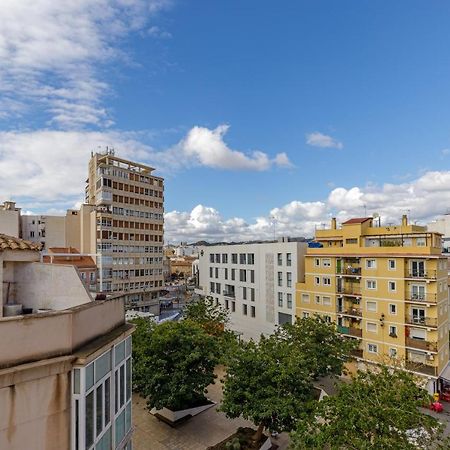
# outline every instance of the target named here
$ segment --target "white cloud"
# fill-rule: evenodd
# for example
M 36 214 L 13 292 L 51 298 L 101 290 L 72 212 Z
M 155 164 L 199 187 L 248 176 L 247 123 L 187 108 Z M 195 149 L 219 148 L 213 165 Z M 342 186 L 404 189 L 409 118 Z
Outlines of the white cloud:
M 0 91 L 2 97 L 0 103 L 0 117 L 22 115 L 29 107 L 43 108 L 51 117 L 51 122 L 65 127 L 89 124 L 106 126 L 112 123 L 108 113 L 102 106 L 102 99 L 109 89 L 108 85 L 100 80 L 101 64 L 124 56 L 118 48 L 119 40 L 129 33 L 142 29 L 151 15 L 168 6 L 169 0 L 3 0 L 0 9 Z
M 120 156 L 147 163 L 166 174 L 196 165 L 224 169 L 266 170 L 275 165 L 285 167 L 290 165 L 286 154 L 278 154 L 273 161 L 265 153 L 255 152 L 249 155 L 228 148 L 223 139 L 224 128 L 219 127 L 214 130 L 195 126 L 179 143 L 167 149 L 158 151 L 142 142 L 140 133 L 133 132 L 105 131 L 66 131 L 44 130 L 29 132 L 0 132 L 0 175 L 0 199 L 11 198 L 18 199 L 26 203 L 28 209 L 47 209 L 46 202 L 58 202 L 71 205 L 82 199 L 90 152 L 104 149 L 106 145 L 114 147 Z
M 335 139 L 328 135 L 318 132 L 313 132 L 306 135 L 306 143 L 311 146 L 323 148 L 333 148 L 342 149 L 343 147 L 343 143 Z
M 147 34 L 155 38 L 164 39 L 169 39 L 173 36 L 172 35 L 171 33 L 165 30 L 164 30 L 157 26 L 153 26 L 148 29 Z
M 248 154 L 241 151 L 231 149 L 224 141 L 224 137 L 229 128 L 229 125 L 221 125 L 214 129 L 196 126 L 191 129 L 183 140 L 174 149 L 177 154 L 180 152 L 194 165 L 201 165 L 214 168 L 236 170 L 252 170 L 261 171 L 268 170 L 273 164 L 282 167 L 290 167 L 291 165 L 286 153 L 278 153 L 272 161 L 266 153 L 256 150 Z
M 427 173 L 408 183 L 395 184 L 387 183 L 381 186 L 373 186 L 345 188 L 339 187 L 331 190 L 326 200 L 308 202 L 296 200 L 268 211 L 266 215 L 255 218 L 250 222 L 240 218 L 224 219 L 218 210 L 201 205 L 196 206 L 191 212 L 172 211 L 165 214 L 166 238 L 172 241 L 184 240 L 193 241 L 201 240 L 216 241 L 242 241 L 260 239 L 273 239 L 275 226 L 275 236 L 301 236 L 312 237 L 316 227 L 328 224 L 331 217 L 335 215 L 340 223 L 350 218 L 371 215 L 376 212 L 381 215 L 382 223 L 399 223 L 403 214 L 407 213 L 412 221 L 423 225 L 445 213 L 450 203 L 450 171 L 436 171 Z

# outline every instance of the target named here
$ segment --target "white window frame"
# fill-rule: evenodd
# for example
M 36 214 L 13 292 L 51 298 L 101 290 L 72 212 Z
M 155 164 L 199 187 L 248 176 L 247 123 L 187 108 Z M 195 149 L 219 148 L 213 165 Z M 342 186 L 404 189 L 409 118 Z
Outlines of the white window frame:
M 324 268 L 328 268 L 331 267 L 331 259 L 329 258 L 324 258 L 322 261 L 322 265 Z
M 367 300 L 366 303 L 366 311 L 369 312 L 377 312 L 377 302 L 375 301 Z M 375 309 L 373 310 L 369 309 L 369 304 L 373 304 L 375 305 Z
M 320 267 L 320 258 L 314 258 L 314 267 Z
M 331 277 L 324 277 L 323 276 L 322 281 L 323 286 L 331 286 Z
M 310 294 L 301 293 L 303 294 L 301 294 L 301 299 L 302 303 L 310 303 Z
M 320 277 L 316 276 L 314 278 L 314 283 L 316 286 L 320 286 Z
M 322 302 L 324 306 L 331 306 L 331 297 L 329 296 L 323 296 L 322 298 Z
M 377 354 L 378 354 L 378 346 L 377 344 L 369 343 L 367 345 L 367 349 L 368 353 Z
M 396 281 L 392 280 L 389 280 L 388 283 L 388 291 L 391 292 L 395 292 L 397 291 L 396 286 L 397 288 L 397 284 Z M 394 288 L 392 288 L 392 283 L 393 285 Z
M 376 269 L 377 267 L 377 263 L 376 259 L 366 259 L 366 269 Z M 372 266 L 368 263 L 373 263 L 373 266 Z
M 388 270 L 396 270 L 396 260 L 394 259 L 389 259 L 388 262 Z M 391 268 L 391 263 L 393 263 L 393 265 Z
M 366 289 L 369 290 L 377 290 L 377 284 L 376 280 L 366 280 Z M 370 287 L 369 284 L 370 284 L 373 283 L 374 287 Z
M 396 304 L 391 304 L 393 303 L 389 304 L 388 309 L 389 307 L 389 314 L 392 315 L 397 315 L 397 311 L 398 309 Z M 392 307 L 394 307 L 395 311 L 396 312 L 392 312 Z
M 368 332 L 377 334 L 378 332 L 378 327 L 377 323 L 373 322 L 367 322 L 366 325 L 366 331 Z

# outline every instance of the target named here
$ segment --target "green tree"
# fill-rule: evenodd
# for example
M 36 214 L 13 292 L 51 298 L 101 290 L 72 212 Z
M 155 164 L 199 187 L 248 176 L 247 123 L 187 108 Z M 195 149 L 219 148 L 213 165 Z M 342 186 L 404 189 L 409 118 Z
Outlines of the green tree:
M 137 328 L 133 338 L 133 366 L 134 370 L 133 381 L 134 389 L 146 398 L 149 409 L 155 407 L 159 409 L 165 407 L 175 411 L 188 408 L 202 401 L 207 386 L 215 381 L 214 369 L 217 362 L 217 342 L 214 337 L 209 335 L 198 325 L 190 321 L 166 322 L 158 325 L 141 321 L 136 321 Z
M 297 430 L 292 435 L 291 448 L 297 450 L 315 449 L 320 450 L 339 450 L 348 449 L 381 450 L 385 449 L 394 450 L 438 448 L 442 433 L 442 426 L 436 419 L 421 411 L 420 407 L 431 402 L 428 393 L 417 385 L 413 376 L 407 372 L 382 368 L 380 373 L 368 372 L 358 372 L 352 382 L 340 384 L 337 395 L 326 398 L 316 405 L 314 413 L 299 421 Z M 441 442 L 441 448 L 449 448 L 448 443 Z
M 193 300 L 186 304 L 184 312 L 185 319 L 198 323 L 209 334 L 217 336 L 223 333 L 229 321 L 229 311 L 219 305 L 215 306 L 211 298 L 204 297 L 200 297 L 197 299 Z
M 308 363 L 309 371 L 315 379 L 328 375 L 341 375 L 345 368 L 344 365 L 351 357 L 351 352 L 356 349 L 358 345 L 358 341 L 341 335 L 337 333 L 335 325 L 327 322 L 319 316 L 296 319 L 295 324 L 286 324 L 279 328 L 277 332 L 280 336 L 290 342 L 294 351 L 299 352 Z
M 322 375 L 339 375 L 353 345 L 337 334 L 335 326 L 320 319 L 301 319 L 293 325 L 284 326 L 268 337 L 262 337 L 258 343 L 253 342 L 243 343 L 231 358 L 224 381 L 224 395 L 221 409 L 228 417 L 233 418 L 241 416 L 252 421 L 259 427 L 255 437 L 257 441 L 266 427 L 272 431 L 292 431 L 300 417 L 312 410 L 318 398 L 313 387 L 313 380 Z M 322 339 L 322 346 L 318 345 Z

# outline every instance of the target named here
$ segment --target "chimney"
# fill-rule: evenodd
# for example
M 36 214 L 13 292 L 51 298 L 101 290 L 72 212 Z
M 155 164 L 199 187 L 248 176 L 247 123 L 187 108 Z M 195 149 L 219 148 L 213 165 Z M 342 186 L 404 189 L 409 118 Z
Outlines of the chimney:
M 406 226 L 408 225 L 408 221 L 407 216 L 405 213 L 403 216 L 402 214 L 402 226 Z
M 334 216 L 331 220 L 331 229 L 336 230 L 337 228 L 336 218 Z

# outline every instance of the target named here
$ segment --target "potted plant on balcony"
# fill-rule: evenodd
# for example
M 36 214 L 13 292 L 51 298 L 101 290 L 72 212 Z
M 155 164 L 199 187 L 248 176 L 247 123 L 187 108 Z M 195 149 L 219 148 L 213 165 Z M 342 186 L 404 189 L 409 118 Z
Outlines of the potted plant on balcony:
M 171 424 L 175 424 L 184 419 L 196 415 L 215 404 L 205 397 L 206 387 L 215 381 L 214 368 L 218 360 L 218 345 L 213 336 L 209 335 L 197 324 L 190 321 L 166 322 L 158 325 L 141 319 L 136 322 L 137 328 L 133 338 L 133 389 L 147 399 L 147 406 L 151 413 Z

